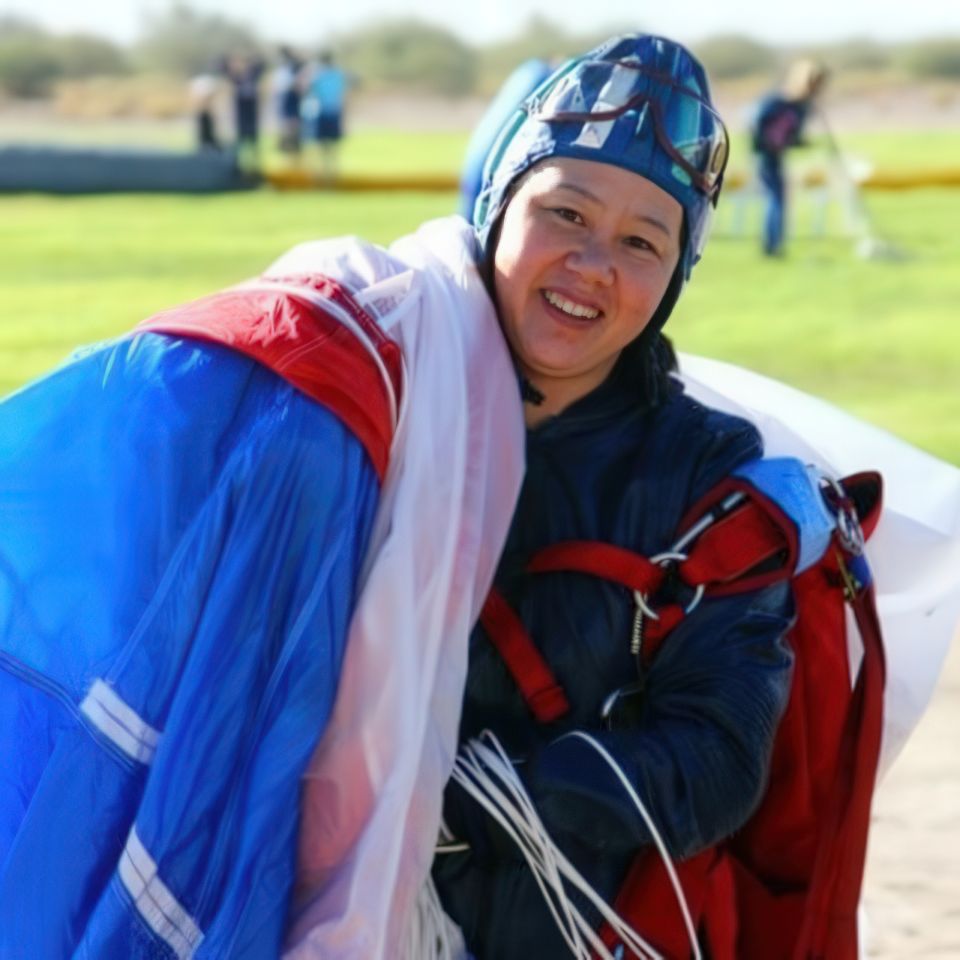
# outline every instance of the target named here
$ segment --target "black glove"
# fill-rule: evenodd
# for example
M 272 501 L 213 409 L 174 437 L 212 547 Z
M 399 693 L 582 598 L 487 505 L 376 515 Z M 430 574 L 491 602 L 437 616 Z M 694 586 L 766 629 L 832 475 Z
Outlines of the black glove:
M 523 855 L 519 847 L 495 819 L 489 815 L 482 805 L 455 781 L 449 780 L 444 793 L 443 817 L 454 839 L 469 843 L 471 854 L 479 864 L 486 866 L 501 862 L 523 860 Z

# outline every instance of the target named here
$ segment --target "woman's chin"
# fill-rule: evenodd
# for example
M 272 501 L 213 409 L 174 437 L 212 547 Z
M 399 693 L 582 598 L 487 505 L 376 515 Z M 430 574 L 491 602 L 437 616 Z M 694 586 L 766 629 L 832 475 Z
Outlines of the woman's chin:
M 601 383 L 612 367 L 612 363 L 590 366 L 583 363 L 582 357 L 573 358 L 551 355 L 538 357 L 535 363 L 521 363 L 521 370 L 528 381 L 539 390 L 548 395 L 559 389 L 578 397 L 585 394 Z

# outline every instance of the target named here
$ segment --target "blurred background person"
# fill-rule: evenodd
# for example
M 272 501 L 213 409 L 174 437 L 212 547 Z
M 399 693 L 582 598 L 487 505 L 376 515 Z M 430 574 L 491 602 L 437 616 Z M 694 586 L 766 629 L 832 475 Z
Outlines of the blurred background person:
M 279 62 L 272 74 L 272 90 L 278 124 L 278 145 L 280 152 L 292 158 L 298 158 L 301 148 L 301 106 L 304 62 L 290 47 L 284 45 L 279 48 Z
M 191 108 L 195 119 L 196 146 L 199 151 L 220 151 L 221 145 L 216 130 L 215 110 L 219 85 L 217 77 L 210 73 L 203 73 L 192 77 L 189 86 L 189 96 Z
M 259 84 L 266 65 L 260 58 L 248 54 L 238 53 L 226 58 L 222 71 L 232 85 L 234 106 L 236 147 L 238 165 L 245 170 L 256 170 L 259 166 L 258 142 L 259 136 Z
M 752 147 L 758 158 L 757 169 L 765 200 L 765 209 L 762 234 L 762 249 L 766 256 L 782 256 L 784 252 L 786 220 L 787 191 L 783 155 L 789 148 L 803 145 L 804 128 L 813 107 L 828 78 L 828 73 L 824 66 L 813 60 L 804 58 L 794 61 L 789 68 L 781 88 L 768 94 L 758 103 L 751 127 Z
M 336 64 L 333 52 L 324 49 L 318 55 L 316 64 L 309 69 L 305 86 L 304 115 L 307 119 L 313 139 L 319 147 L 321 175 L 328 184 L 336 178 L 338 146 L 343 134 L 343 116 L 346 94 L 351 84 L 351 78 Z

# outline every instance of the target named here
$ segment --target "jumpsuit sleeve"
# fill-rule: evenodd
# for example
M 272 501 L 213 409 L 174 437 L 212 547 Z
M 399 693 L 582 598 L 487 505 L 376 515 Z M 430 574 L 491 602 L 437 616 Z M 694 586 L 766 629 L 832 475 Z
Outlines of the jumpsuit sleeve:
M 784 637 L 793 617 L 790 585 L 780 584 L 749 595 L 706 601 L 666 639 L 646 676 L 642 702 L 634 728 L 587 732 L 612 756 L 644 804 L 672 856 L 685 858 L 732 834 L 749 818 L 765 791 L 774 736 L 789 695 L 792 659 Z M 598 752 L 581 738 L 561 736 L 534 755 L 522 775 L 549 832 L 563 846 L 565 839 L 576 838 L 578 843 L 603 853 L 627 852 L 651 841 L 647 826 L 613 770 Z

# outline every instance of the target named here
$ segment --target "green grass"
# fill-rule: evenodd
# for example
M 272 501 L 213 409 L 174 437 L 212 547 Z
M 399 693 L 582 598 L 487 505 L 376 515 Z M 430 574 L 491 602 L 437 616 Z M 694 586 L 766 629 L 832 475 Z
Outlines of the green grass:
M 396 131 L 382 131 L 368 130 L 347 137 L 342 141 L 341 156 L 344 171 L 359 174 L 370 174 L 382 172 L 386 169 L 393 173 L 457 174 L 463 162 L 468 137 L 466 133 L 446 131 L 425 131 L 414 135 L 398 135 Z
M 365 128 L 348 132 L 341 145 L 341 168 L 346 174 L 419 173 L 456 175 L 461 166 L 470 131 L 441 130 L 405 132 L 394 129 Z M 42 119 L 23 122 L 21 118 L 0 118 L 0 143 L 57 143 L 74 146 L 85 145 L 106 148 L 114 145 L 189 150 L 193 142 L 193 127 L 190 118 L 162 121 L 124 119 L 88 121 Z M 949 129 L 916 131 L 854 132 L 838 131 L 841 150 L 851 159 L 884 170 L 923 170 L 960 166 L 960 131 Z M 811 148 L 791 153 L 791 163 L 798 169 L 829 166 L 830 160 L 824 135 L 815 121 L 811 124 Z M 746 135 L 742 131 L 732 134 L 730 170 L 745 172 L 753 166 Z M 268 164 L 282 163 L 273 135 L 265 135 L 261 142 L 262 155 Z M 308 161 L 314 148 L 307 141 L 304 154 Z
M 352 233 L 384 243 L 415 228 L 424 218 L 448 213 L 453 201 L 448 195 L 391 193 L 362 196 L 313 193 L 279 193 L 265 190 L 242 194 L 198 197 L 156 195 L 60 198 L 29 196 L 0 198 L 0 394 L 58 363 L 75 345 L 117 334 L 153 312 L 255 275 L 290 246 L 308 239 Z
M 946 167 L 956 168 L 960 163 L 960 131 L 949 129 L 926 130 L 848 131 L 839 130 L 835 132 L 837 144 L 841 151 L 885 169 L 926 169 Z M 827 136 L 814 119 L 811 123 L 808 147 L 790 151 L 790 163 L 824 162 L 828 151 Z M 744 132 L 731 135 L 731 165 L 744 170 L 752 164 L 748 138 Z
M 859 259 L 852 240 L 834 235 L 794 237 L 785 260 L 764 260 L 757 255 L 756 228 L 749 237 L 715 235 L 670 326 L 680 348 L 740 363 L 830 400 L 960 465 L 960 330 L 956 321 L 960 299 L 960 236 L 955 226 L 960 216 L 960 191 L 926 189 L 897 194 L 871 193 L 865 201 L 875 234 L 903 255 L 903 260 Z
M 960 191 L 926 189 L 897 194 L 870 193 L 865 200 L 876 232 L 908 254 L 902 262 L 860 260 L 851 240 L 838 235 L 836 203 L 827 215 L 828 234 L 814 235 L 819 215 L 809 199 L 796 198 L 797 230 L 785 261 L 766 262 L 757 253 L 758 204 L 747 203 L 737 219 L 731 197 L 722 206 L 717 231 L 669 328 L 680 348 L 740 363 L 833 401 L 950 461 L 960 464 L 960 333 L 956 324 L 960 292 Z M 24 196 L 0 198 L 0 394 L 8 391 L 60 362 L 74 346 L 123 332 L 149 313 L 255 275 L 287 248 L 305 239 L 351 233 L 384 243 L 413 229 L 422 220 L 454 210 L 454 195 L 380 193 L 344 195 L 325 193 L 275 193 L 267 189 L 243 194 L 203 197 L 165 196 L 52 197 Z M 449 133 L 422 138 L 370 134 L 369 152 L 343 158 L 353 169 L 457 169 L 463 139 Z M 922 141 L 910 135 L 896 140 L 884 135 L 871 139 L 879 151 L 909 168 L 923 155 Z M 960 144 L 958 135 L 948 134 L 941 143 Z

